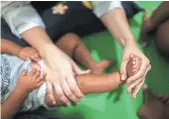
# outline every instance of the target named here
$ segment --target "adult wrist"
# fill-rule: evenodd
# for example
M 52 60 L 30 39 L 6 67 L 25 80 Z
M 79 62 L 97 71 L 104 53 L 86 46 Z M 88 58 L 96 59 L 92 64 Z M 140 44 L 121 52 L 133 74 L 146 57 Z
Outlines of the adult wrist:
M 48 54 L 52 52 L 54 50 L 56 50 L 56 46 L 52 43 L 47 43 L 43 45 L 39 51 L 40 55 L 44 60 L 46 56 L 46 53 L 48 53 Z
M 137 46 L 136 39 L 135 41 L 134 37 L 130 36 L 132 37 L 126 37 L 123 42 L 123 47 L 125 47 L 129 45 L 136 46 Z

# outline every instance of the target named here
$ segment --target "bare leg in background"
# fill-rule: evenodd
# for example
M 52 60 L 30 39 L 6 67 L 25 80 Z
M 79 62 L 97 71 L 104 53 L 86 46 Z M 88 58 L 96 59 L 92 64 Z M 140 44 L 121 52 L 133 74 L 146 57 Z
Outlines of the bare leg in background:
M 162 23 L 169 18 L 169 1 L 165 1 L 163 2 L 155 9 L 150 18 L 148 18 L 146 11 L 143 16 L 143 24 L 141 32 L 141 37 L 143 45 L 143 47 L 146 47 L 148 44 L 149 39 L 148 36 L 149 33 L 156 29 L 158 29 L 158 28 L 161 24 Z
M 94 60 L 91 55 L 90 55 L 88 50 L 84 44 L 78 36 L 74 34 L 70 33 L 68 34 L 67 34 L 60 38 L 56 43 L 57 46 L 67 54 L 71 57 L 76 59 L 79 63 L 86 67 L 86 68 L 91 69 L 92 73 L 96 74 L 100 74 L 106 69 L 111 66 L 112 62 L 111 60 L 106 59 L 99 62 L 94 61 Z

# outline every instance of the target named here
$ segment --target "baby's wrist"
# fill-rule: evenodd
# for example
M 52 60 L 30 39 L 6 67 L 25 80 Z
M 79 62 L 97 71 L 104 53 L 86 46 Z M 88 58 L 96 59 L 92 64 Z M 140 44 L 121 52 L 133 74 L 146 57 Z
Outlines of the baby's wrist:
M 15 55 L 19 57 L 20 57 L 20 53 L 23 48 L 22 47 L 18 47 L 20 48 L 17 48 L 16 53 Z
M 28 88 L 22 85 L 17 85 L 16 88 L 17 92 L 20 93 L 29 94 L 30 90 L 29 92 Z

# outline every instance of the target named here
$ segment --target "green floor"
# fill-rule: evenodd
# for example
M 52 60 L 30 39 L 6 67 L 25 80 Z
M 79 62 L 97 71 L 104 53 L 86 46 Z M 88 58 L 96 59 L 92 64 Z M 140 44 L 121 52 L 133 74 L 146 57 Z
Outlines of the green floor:
M 138 119 L 137 115 L 136 114 L 140 105 L 142 102 L 142 92 L 140 91 L 136 99 L 134 100 L 132 99 L 130 94 L 126 93 L 125 89 L 126 85 L 115 91 L 107 93 L 101 94 L 94 94 L 88 95 L 82 100 L 80 105 L 76 106 L 65 107 L 57 108 L 58 109 L 52 111 L 48 111 L 40 110 L 45 115 L 55 116 L 60 117 L 63 119 Z M 109 58 L 114 57 L 117 61 L 117 65 L 113 67 L 110 71 L 110 72 L 114 71 L 118 71 L 121 60 L 121 51 L 122 51 L 120 47 L 112 38 L 111 34 L 107 32 L 101 32 L 103 33 L 94 34 L 83 39 L 85 43 L 89 49 L 94 59 L 98 61 L 105 58 Z M 167 93 L 167 85 L 169 91 L 169 84 L 166 79 L 169 77 L 169 64 L 168 64 L 161 58 L 160 58 L 156 52 L 154 43 L 152 43 L 152 45 L 148 47 L 150 48 L 144 49 L 145 54 L 150 58 L 152 66 L 152 71 L 148 74 L 147 79 L 147 84 L 148 82 L 150 88 L 155 92 L 162 93 Z M 130 22 L 131 29 L 134 35 L 137 40 L 139 39 L 139 36 L 142 19 L 142 13 L 140 13 L 134 17 Z M 147 9 L 150 15 L 152 9 L 156 7 L 159 3 L 160 2 L 139 2 L 139 4 Z

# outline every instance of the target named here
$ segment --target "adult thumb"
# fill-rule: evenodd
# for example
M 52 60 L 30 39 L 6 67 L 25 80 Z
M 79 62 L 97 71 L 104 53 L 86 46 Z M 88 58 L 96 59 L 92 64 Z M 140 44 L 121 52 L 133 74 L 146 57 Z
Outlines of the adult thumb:
M 120 68 L 120 72 L 121 80 L 124 80 L 122 81 L 126 80 L 127 76 L 126 65 L 127 67 L 128 60 L 123 60 Z
M 79 75 L 83 73 L 81 72 L 83 72 L 77 64 L 73 61 L 72 62 L 72 66 L 74 73 Z

